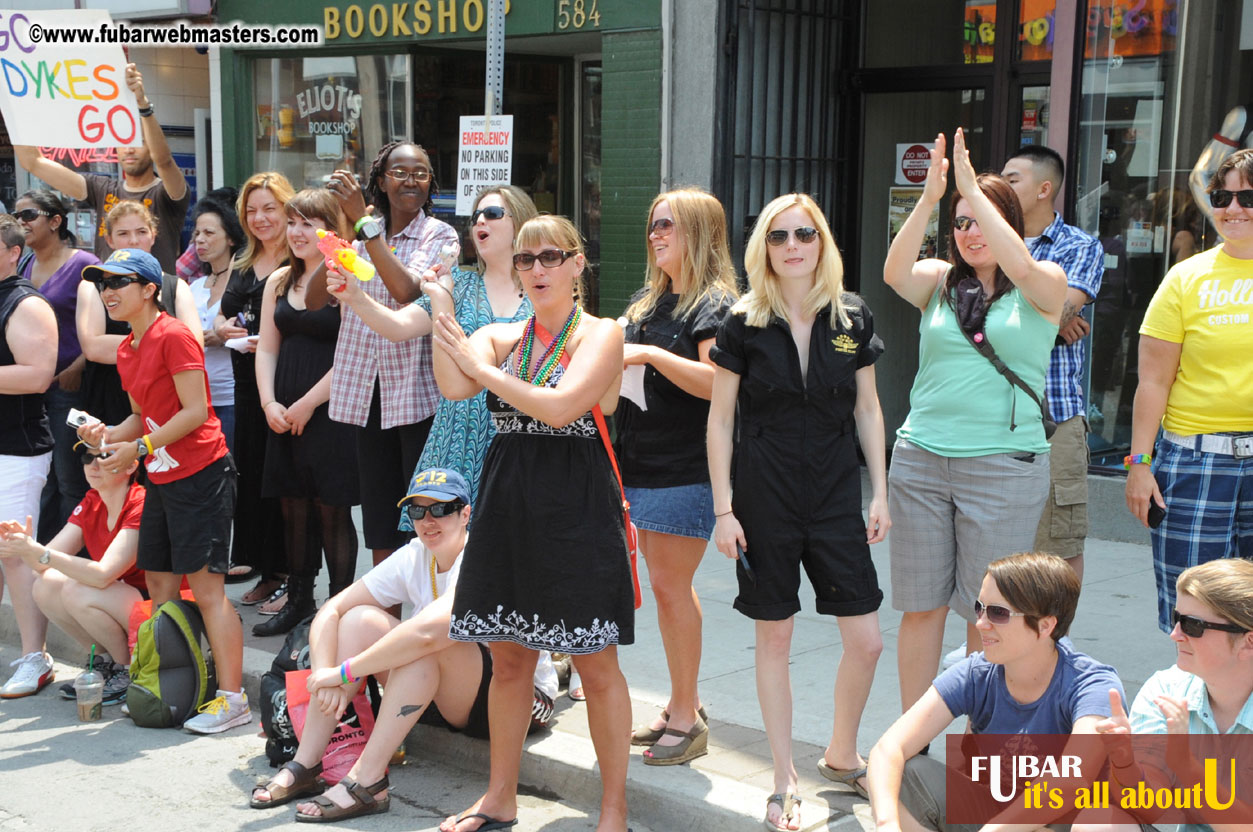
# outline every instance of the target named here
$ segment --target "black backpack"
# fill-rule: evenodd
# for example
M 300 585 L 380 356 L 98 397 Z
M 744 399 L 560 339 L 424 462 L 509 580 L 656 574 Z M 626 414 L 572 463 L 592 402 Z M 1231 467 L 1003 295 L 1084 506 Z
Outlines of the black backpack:
M 289 671 L 308 669 L 310 665 L 309 648 L 309 629 L 314 616 L 310 615 L 288 634 L 282 646 L 275 656 L 270 669 L 262 676 L 260 684 L 260 706 L 262 726 L 267 739 L 265 749 L 267 757 L 273 767 L 278 767 L 294 758 L 298 745 L 297 739 L 288 714 L 285 675 Z

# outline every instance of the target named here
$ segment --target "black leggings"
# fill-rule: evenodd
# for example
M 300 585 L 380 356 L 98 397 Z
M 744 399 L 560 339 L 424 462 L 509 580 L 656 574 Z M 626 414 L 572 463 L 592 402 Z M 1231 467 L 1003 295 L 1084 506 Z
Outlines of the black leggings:
M 331 597 L 348 587 L 354 581 L 357 551 L 357 534 L 351 515 L 350 507 L 326 505 L 317 500 L 301 498 L 282 498 L 281 502 L 284 521 L 288 566 L 291 575 L 312 579 L 318 572 L 323 550 L 327 562 Z

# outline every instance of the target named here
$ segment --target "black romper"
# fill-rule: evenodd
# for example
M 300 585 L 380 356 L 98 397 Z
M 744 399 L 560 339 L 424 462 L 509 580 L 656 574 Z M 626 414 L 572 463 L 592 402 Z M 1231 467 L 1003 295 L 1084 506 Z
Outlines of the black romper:
M 853 327 L 831 327 L 829 305 L 818 313 L 811 332 L 807 378 L 802 381 L 799 358 L 788 323 L 775 317 L 766 328 L 747 327 L 743 313 L 725 317 L 710 355 L 718 365 L 739 375 L 737 440 L 732 468 L 734 514 L 744 528 L 748 558 L 757 578 L 753 585 L 738 566 L 739 594 L 733 606 L 743 614 L 756 620 L 784 620 L 799 611 L 799 566 L 803 565 L 815 592 L 817 613 L 849 617 L 877 611 L 883 599 L 866 539 L 866 523 L 861 511 L 860 475 L 855 434 L 856 370 L 873 364 L 885 349 L 874 331 L 872 313 L 860 298 L 848 293 L 843 298 Z

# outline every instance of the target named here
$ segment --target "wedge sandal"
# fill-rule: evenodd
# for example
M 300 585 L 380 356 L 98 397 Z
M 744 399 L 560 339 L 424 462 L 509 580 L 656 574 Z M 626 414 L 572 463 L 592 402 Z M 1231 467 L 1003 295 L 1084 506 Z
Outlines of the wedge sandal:
M 650 725 L 646 724 L 634 729 L 631 739 L 631 745 L 640 746 L 651 746 L 661 739 L 666 730 L 665 726 L 659 729 L 652 729 Z M 699 718 L 708 724 L 708 718 L 703 704 L 697 711 Z M 661 719 L 668 722 L 669 718 L 669 711 L 664 709 L 661 713 Z
M 646 765 L 657 766 L 679 765 L 708 754 L 709 729 L 705 722 L 698 716 L 697 721 L 687 733 L 667 727 L 663 734 L 682 738 L 681 742 L 672 746 L 653 745 L 643 754 L 643 761 Z
M 291 786 L 276 785 L 274 777 L 264 784 L 255 787 L 249 804 L 251 808 L 260 809 L 284 805 L 301 798 L 319 795 L 326 789 L 327 784 L 320 776 L 323 770 L 321 761 L 311 769 L 293 760 L 284 764 L 280 769 L 292 771 L 293 781 Z M 256 793 L 262 790 L 267 791 L 271 797 L 267 800 L 257 800 Z
M 388 812 L 390 805 L 390 793 L 381 800 L 375 800 L 375 795 L 389 788 L 389 780 L 386 773 L 380 780 L 370 786 L 366 787 L 347 777 L 340 781 L 354 801 L 352 805 L 345 807 L 340 807 L 324 794 L 316 797 L 311 801 L 319 807 L 321 813 L 313 816 L 298 811 L 295 817 L 297 822 L 311 823 L 336 822 L 357 817 Z

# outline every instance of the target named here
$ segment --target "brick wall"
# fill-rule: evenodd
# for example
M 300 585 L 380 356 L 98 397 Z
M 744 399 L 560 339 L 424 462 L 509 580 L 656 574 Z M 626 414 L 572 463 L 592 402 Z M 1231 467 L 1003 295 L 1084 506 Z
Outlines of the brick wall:
M 602 102 L 601 240 L 599 313 L 603 316 L 619 316 L 631 294 L 643 283 L 646 260 L 644 237 L 648 207 L 660 189 L 661 35 L 659 30 L 606 33 L 602 38 L 603 93 Z

